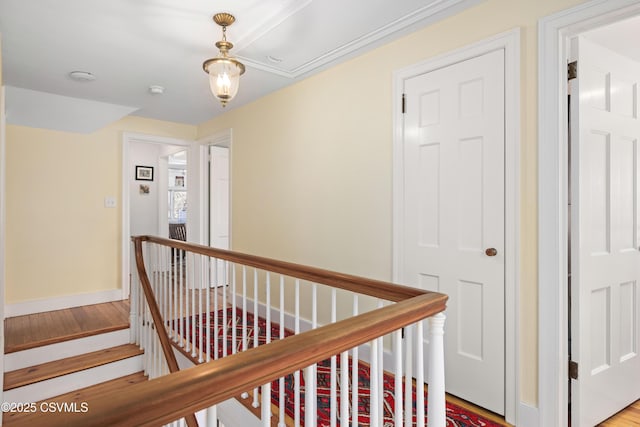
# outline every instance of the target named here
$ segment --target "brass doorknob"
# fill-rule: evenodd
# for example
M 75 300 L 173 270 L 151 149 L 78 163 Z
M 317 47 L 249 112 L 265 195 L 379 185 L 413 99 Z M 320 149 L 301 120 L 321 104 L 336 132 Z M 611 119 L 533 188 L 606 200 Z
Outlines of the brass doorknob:
M 497 250 L 494 248 L 489 248 L 485 250 L 485 254 L 490 257 L 496 256 L 497 254 Z

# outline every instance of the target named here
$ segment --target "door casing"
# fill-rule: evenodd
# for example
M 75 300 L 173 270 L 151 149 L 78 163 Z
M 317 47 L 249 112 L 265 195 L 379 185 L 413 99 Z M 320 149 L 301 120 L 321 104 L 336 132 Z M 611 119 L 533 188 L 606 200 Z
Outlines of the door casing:
M 538 237 L 538 299 L 540 301 L 538 315 L 539 347 L 538 397 L 539 415 L 538 426 L 565 426 L 568 418 L 568 278 L 568 224 L 567 211 L 568 189 L 568 142 L 567 63 L 569 59 L 569 39 L 579 33 L 621 20 L 640 13 L 640 5 L 637 0 L 594 0 L 540 19 L 538 25 Z
M 498 49 L 504 49 L 505 53 L 505 397 L 505 420 L 513 424 L 517 423 L 520 403 L 519 398 L 519 314 L 520 299 L 519 294 L 520 272 L 519 264 L 520 254 L 520 30 L 517 28 L 454 51 L 446 53 L 394 72 L 393 81 L 393 127 L 394 131 L 393 144 L 393 280 L 399 282 L 401 275 L 400 267 L 403 263 L 402 243 L 403 193 L 403 120 L 401 108 L 404 80 Z

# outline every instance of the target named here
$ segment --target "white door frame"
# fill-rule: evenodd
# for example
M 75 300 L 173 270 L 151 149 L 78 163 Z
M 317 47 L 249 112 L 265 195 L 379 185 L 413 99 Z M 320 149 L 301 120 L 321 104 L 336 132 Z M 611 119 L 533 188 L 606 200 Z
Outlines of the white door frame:
M 538 284 L 539 377 L 538 382 L 539 398 L 539 426 L 564 426 L 568 417 L 568 290 L 567 270 L 568 256 L 567 208 L 568 178 L 568 148 L 567 64 L 569 57 L 569 39 L 576 34 L 629 17 L 640 12 L 640 3 L 636 0 L 594 0 L 541 19 L 538 25 L 538 187 Z
M 203 201 L 200 205 L 199 240 L 200 244 L 209 245 L 209 188 L 210 184 L 208 175 L 209 169 L 209 146 L 217 146 L 229 148 L 229 177 L 230 187 L 232 186 L 231 178 L 232 174 L 232 140 L 233 132 L 230 128 L 218 132 L 198 140 L 200 160 L 199 175 L 199 200 Z M 231 206 L 232 204 L 232 192 L 230 188 L 229 195 L 229 247 L 231 250 L 232 234 L 231 236 L 232 224 Z
M 122 139 L 122 184 L 121 209 L 122 221 L 121 248 L 122 255 L 121 260 L 121 270 L 122 298 L 126 300 L 129 296 L 130 286 L 130 265 L 131 247 L 130 224 L 130 180 L 133 175 L 129 169 L 130 147 L 132 143 L 142 143 L 163 144 L 183 146 L 187 149 L 188 157 L 187 165 L 191 170 L 190 163 L 190 152 L 189 148 L 192 144 L 191 141 L 173 138 L 127 132 L 124 132 Z M 190 195 L 188 187 L 188 200 Z
M 394 131 L 393 144 L 393 280 L 397 282 L 401 281 L 401 266 L 404 255 L 402 251 L 403 185 L 403 118 L 401 108 L 404 81 L 413 77 L 500 49 L 505 50 L 505 420 L 517 425 L 520 408 L 519 395 L 519 367 L 520 269 L 519 265 L 520 253 L 520 30 L 517 28 L 484 40 L 397 71 L 393 74 L 393 127 Z

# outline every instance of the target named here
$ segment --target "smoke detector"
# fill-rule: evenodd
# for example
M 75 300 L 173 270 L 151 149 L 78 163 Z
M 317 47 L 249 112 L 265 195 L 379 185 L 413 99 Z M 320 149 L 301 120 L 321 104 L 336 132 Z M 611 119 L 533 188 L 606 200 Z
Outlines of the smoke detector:
M 151 85 L 148 90 L 149 90 L 150 93 L 154 95 L 158 95 L 163 94 L 164 90 L 165 90 L 164 87 L 157 85 Z
M 75 81 L 81 82 L 85 82 L 94 81 L 96 78 L 92 73 L 84 71 L 73 71 L 68 74 L 71 79 Z

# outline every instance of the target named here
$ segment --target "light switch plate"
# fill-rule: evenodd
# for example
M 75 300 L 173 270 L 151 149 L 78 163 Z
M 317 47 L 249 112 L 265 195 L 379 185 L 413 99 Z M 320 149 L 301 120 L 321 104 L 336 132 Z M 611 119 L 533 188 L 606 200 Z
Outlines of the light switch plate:
M 112 196 L 105 197 L 104 204 L 105 208 L 115 208 L 116 206 L 116 198 Z

